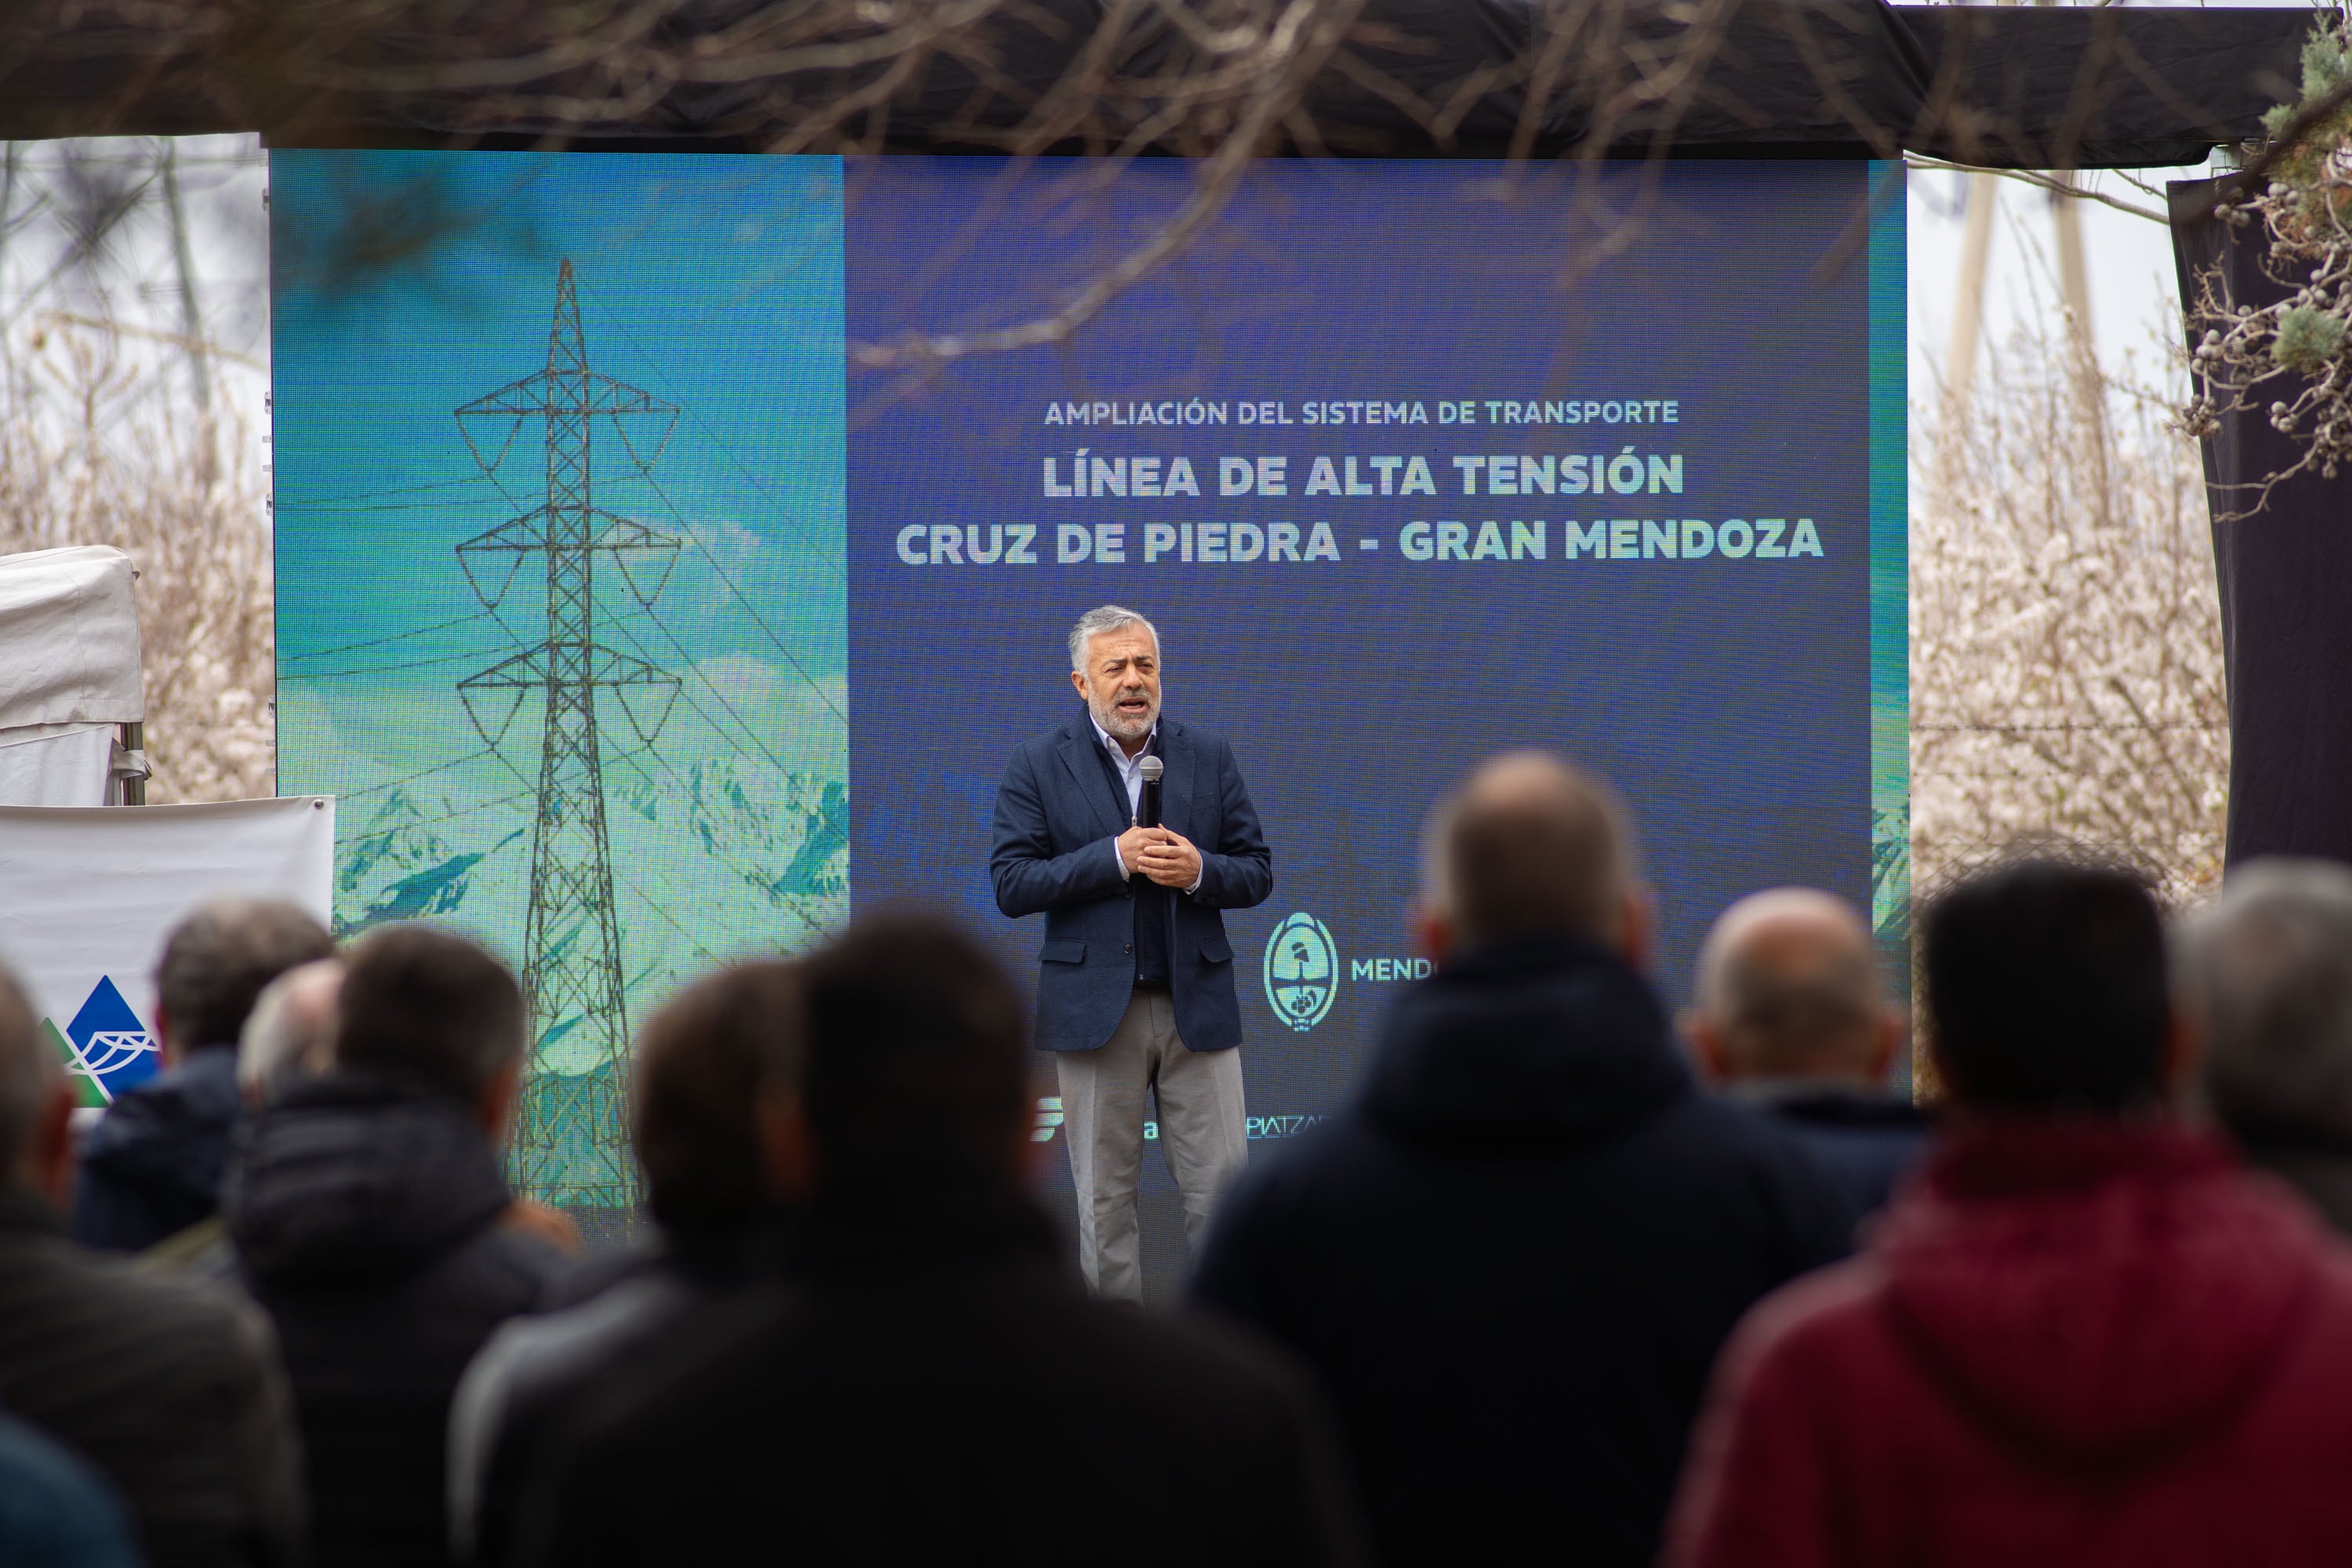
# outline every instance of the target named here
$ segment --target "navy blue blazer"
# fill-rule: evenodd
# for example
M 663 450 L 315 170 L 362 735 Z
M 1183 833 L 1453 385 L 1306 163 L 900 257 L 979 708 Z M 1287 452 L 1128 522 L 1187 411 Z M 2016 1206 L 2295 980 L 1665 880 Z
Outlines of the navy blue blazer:
M 1046 914 L 1036 1001 L 1036 1045 L 1045 1050 L 1093 1050 L 1108 1043 L 1130 1001 L 1134 979 L 1135 895 L 1157 885 L 1123 874 L 1109 844 L 1131 824 L 1120 786 L 1110 781 L 1091 718 L 1082 710 L 1070 724 L 1021 744 L 1011 758 L 996 800 L 990 868 L 998 907 L 1008 917 Z M 1177 1032 L 1188 1049 L 1231 1049 L 1242 1039 L 1234 958 L 1220 911 L 1255 906 L 1272 890 L 1271 854 L 1228 742 L 1162 716 L 1158 750 L 1163 761 L 1161 821 L 1200 849 L 1203 873 L 1196 892 L 1174 894 L 1171 924 L 1171 987 Z

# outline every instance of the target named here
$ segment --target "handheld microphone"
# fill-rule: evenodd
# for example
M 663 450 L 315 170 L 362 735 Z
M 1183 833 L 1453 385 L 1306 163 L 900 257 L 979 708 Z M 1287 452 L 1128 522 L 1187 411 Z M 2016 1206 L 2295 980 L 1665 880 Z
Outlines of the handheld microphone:
M 1160 826 L 1160 793 L 1164 764 L 1161 759 L 1155 755 L 1146 755 L 1137 763 L 1141 784 L 1136 817 L 1136 826 L 1155 827 Z

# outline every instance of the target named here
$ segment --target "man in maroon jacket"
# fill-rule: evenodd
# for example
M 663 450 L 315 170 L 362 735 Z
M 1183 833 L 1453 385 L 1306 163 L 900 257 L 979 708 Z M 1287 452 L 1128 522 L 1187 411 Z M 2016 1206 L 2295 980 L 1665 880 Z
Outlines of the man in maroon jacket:
M 2315 1214 L 2284 1189 L 2242 1173 L 2165 1110 L 2192 1056 L 2172 1017 L 2159 915 L 2140 884 L 2116 870 L 2026 861 L 1966 882 L 1933 904 L 1921 925 L 1927 1007 L 1937 1063 L 1958 1113 L 1916 1186 L 1893 1205 L 1865 1254 L 1768 1297 L 1734 1335 L 1693 1447 L 1664 1560 L 1674 1568 L 1778 1568 L 1799 1564 L 2015 1565 L 2317 1564 L 2352 1559 L 2352 1258 L 2326 1237 Z

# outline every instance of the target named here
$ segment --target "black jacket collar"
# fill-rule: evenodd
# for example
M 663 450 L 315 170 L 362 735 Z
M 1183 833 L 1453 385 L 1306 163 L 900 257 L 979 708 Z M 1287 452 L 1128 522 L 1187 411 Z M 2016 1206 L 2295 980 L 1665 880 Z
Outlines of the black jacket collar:
M 1496 943 L 1448 961 L 1433 976 L 1405 992 L 1390 1016 L 1364 1091 L 1364 1110 L 1376 1123 L 1408 1140 L 1484 1148 L 1589 1142 L 1651 1114 L 1695 1090 L 1689 1072 L 1668 1038 L 1664 1008 L 1645 979 L 1591 941 L 1562 933 Z
M 799 1217 L 785 1245 L 797 1274 L 818 1280 L 917 1274 L 935 1276 L 1007 1272 L 1061 1274 L 1057 1237 L 1049 1218 L 1027 1197 L 970 1180 L 941 1178 L 824 1197 Z
M 1930 1114 L 1907 1097 L 1839 1081 L 1788 1078 L 1738 1080 L 1723 1087 L 1724 1098 L 1771 1112 L 1791 1121 L 1825 1126 L 1924 1131 L 1930 1123 Z

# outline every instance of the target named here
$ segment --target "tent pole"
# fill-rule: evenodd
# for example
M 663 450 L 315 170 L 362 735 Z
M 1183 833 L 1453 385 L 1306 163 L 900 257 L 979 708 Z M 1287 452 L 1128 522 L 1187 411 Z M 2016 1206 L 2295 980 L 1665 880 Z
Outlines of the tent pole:
M 126 774 L 121 779 L 121 804 L 127 805 L 143 805 L 146 802 L 146 774 L 143 769 L 135 774 Z M 136 753 L 144 751 L 143 721 L 131 721 L 121 724 L 121 743 L 125 750 Z

